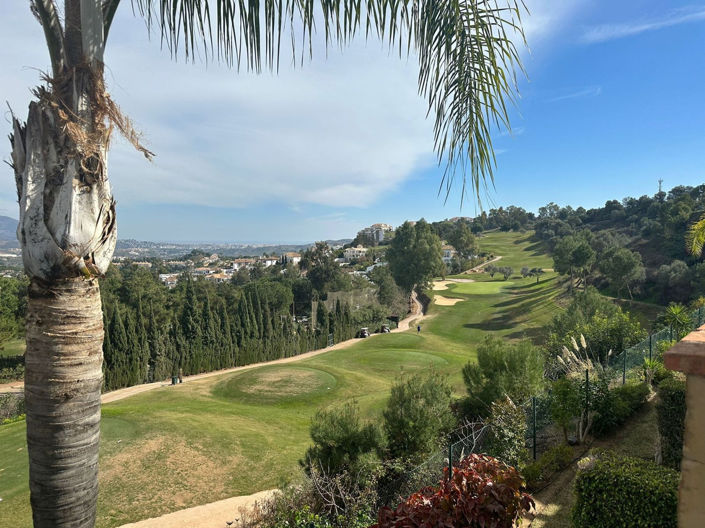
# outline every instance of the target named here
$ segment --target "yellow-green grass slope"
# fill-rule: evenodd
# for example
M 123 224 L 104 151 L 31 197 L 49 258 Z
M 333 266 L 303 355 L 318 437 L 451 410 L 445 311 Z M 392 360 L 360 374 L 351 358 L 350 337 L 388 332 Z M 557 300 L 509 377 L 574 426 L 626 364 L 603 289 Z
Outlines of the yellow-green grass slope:
M 310 441 L 308 431 L 311 417 L 318 408 L 336 406 L 355 398 L 368 416 L 379 416 L 394 380 L 400 373 L 433 367 L 448 374 L 458 395 L 463 393 L 461 366 L 475 358 L 476 346 L 488 332 L 511 339 L 534 337 L 559 308 L 555 301 L 560 291 L 555 274 L 547 273 L 537 285 L 534 279 L 522 279 L 518 274 L 506 281 L 477 274 L 478 283 L 451 284 L 448 290 L 433 293 L 464 299 L 453 306 L 432 305 L 419 335 L 415 331 L 377 336 L 345 349 L 333 351 L 292 364 L 262 367 L 147 392 L 103 406 L 99 511 L 98 527 L 112 527 L 179 509 L 278 486 L 297 475 L 298 463 Z M 27 466 L 24 423 L 0 426 L 0 528 L 31 527 L 27 482 Z M 513 235 L 518 242 L 504 245 L 507 260 L 535 259 L 531 266 L 550 267 L 550 257 L 538 257 L 526 235 Z M 496 236 L 506 243 L 507 233 L 484 236 L 486 242 Z

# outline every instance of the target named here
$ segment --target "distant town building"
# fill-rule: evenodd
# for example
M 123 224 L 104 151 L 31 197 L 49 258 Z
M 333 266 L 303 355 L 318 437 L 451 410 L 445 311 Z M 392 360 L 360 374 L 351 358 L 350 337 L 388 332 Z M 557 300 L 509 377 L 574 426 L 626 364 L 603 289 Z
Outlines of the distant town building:
M 136 261 L 132 263 L 138 267 L 146 268 L 150 268 L 152 267 L 152 263 L 143 261 Z
M 473 219 L 473 217 L 465 216 L 456 216 L 458 217 L 453 217 L 447 220 L 450 222 L 455 223 L 459 221 L 463 220 L 467 222 L 472 223 Z
M 165 284 L 170 289 L 176 286 L 178 282 L 179 274 L 159 274 L 159 278 L 161 282 Z
M 296 265 L 300 264 L 301 258 L 301 254 L 296 252 L 285 252 L 281 257 L 280 261 L 283 266 L 289 263 Z
M 241 269 L 248 269 L 255 265 L 255 259 L 251 258 L 237 258 L 232 261 L 232 268 L 235 272 Z
M 347 261 L 358 260 L 365 257 L 369 249 L 359 245 L 358 246 L 344 249 L 344 256 Z
M 269 267 L 274 265 L 278 263 L 280 259 L 276 256 L 273 256 L 269 257 L 259 257 L 258 262 L 264 265 L 264 267 Z
M 213 268 L 203 267 L 198 267 L 193 270 L 192 274 L 198 276 L 203 276 L 212 274 L 216 272 L 217 270 Z
M 229 281 L 231 278 L 231 276 L 227 274 L 222 272 L 217 273 L 209 274 L 205 276 L 205 280 L 212 282 L 219 283 L 223 283 Z
M 374 243 L 378 243 L 383 241 L 385 237 L 385 233 L 394 231 L 394 229 L 392 225 L 381 223 L 377 223 L 372 225 L 361 230 L 358 234 L 358 238 L 369 239 Z
M 455 249 L 450 245 L 446 245 L 448 244 L 442 246 L 442 259 L 444 263 L 449 264 L 452 260 L 456 253 Z

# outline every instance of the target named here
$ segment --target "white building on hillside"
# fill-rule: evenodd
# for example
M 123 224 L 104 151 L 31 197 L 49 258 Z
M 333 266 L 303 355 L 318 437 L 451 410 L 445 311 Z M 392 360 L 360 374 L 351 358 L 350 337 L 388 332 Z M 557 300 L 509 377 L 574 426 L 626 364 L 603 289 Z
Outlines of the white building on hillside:
M 344 249 L 344 256 L 347 261 L 358 260 L 365 257 L 369 249 L 359 245 L 358 246 Z
M 382 223 L 377 223 L 372 225 L 361 230 L 358 234 L 370 239 L 376 243 L 383 242 L 386 232 L 391 232 L 395 229 L 391 225 Z
M 452 260 L 456 253 L 455 249 L 450 245 L 446 245 L 448 244 L 442 246 L 442 259 L 445 264 L 449 264 Z

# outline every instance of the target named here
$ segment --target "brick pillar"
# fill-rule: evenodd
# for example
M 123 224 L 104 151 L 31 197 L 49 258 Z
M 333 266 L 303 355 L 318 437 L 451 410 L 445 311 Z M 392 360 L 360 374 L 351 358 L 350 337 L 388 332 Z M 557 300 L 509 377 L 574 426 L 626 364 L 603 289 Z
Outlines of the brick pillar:
M 686 396 L 686 416 L 683 453 L 679 491 L 678 524 L 679 528 L 702 528 L 705 524 L 705 324 L 688 335 L 665 353 L 664 361 L 667 368 L 685 373 L 687 377 Z

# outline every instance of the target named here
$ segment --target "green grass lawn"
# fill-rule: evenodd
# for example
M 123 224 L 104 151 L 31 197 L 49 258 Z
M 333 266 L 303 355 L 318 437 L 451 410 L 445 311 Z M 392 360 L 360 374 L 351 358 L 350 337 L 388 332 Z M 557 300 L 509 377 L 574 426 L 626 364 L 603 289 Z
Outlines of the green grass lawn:
M 537 267 L 544 268 L 552 268 L 554 260 L 548 255 L 544 243 L 532 241 L 533 231 L 523 232 L 509 232 L 491 231 L 477 238 L 480 251 L 503 257 L 496 265 L 501 266 L 511 266 L 517 274 L 525 266 L 531 268 Z
M 463 299 L 453 306 L 430 305 L 430 318 L 422 323 L 422 331 L 382 335 L 293 364 L 266 366 L 143 393 L 103 407 L 98 528 L 106 528 L 229 497 L 275 487 L 297 476 L 298 461 L 310 443 L 308 429 L 312 415 L 320 408 L 339 405 L 354 398 L 367 416 L 379 416 L 395 378 L 402 373 L 433 367 L 448 374 L 458 396 L 463 393 L 461 366 L 475 358 L 477 345 L 488 332 L 510 339 L 538 337 L 543 326 L 559 309 L 556 302 L 562 290 L 554 273 L 546 273 L 539 282 L 515 276 L 507 281 L 479 274 L 472 277 L 480 282 L 449 285 L 449 289 L 430 294 Z M 24 422 L 0 427 L 0 528 L 19 528 L 31 526 L 28 496 Z M 550 258 L 540 255 L 524 233 L 490 233 L 481 239 L 518 271 L 522 265 L 550 267 Z
M 25 342 L 24 338 L 20 339 L 13 339 L 5 343 L 0 350 L 0 356 L 10 356 L 23 355 L 25 351 Z

